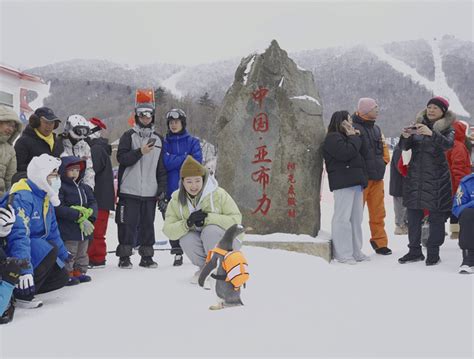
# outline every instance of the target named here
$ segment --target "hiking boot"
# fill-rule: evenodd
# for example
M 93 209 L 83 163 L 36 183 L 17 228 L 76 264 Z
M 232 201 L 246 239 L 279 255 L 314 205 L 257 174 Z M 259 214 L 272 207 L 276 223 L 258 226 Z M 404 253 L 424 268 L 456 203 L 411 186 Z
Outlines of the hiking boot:
M 424 255 L 421 253 L 418 254 L 409 252 L 407 254 L 397 260 L 401 264 L 423 261 L 425 259 Z
M 33 297 L 30 299 L 23 299 L 15 298 L 15 303 L 16 307 L 27 309 L 33 309 L 41 307 L 43 304 L 43 302 Z
M 90 261 L 89 262 L 88 268 L 91 269 L 104 268 L 106 264 L 106 260 L 98 262 Z
M 459 273 L 462 274 L 474 274 L 474 266 L 462 265 L 461 265 L 459 269 Z
M 398 226 L 398 224 L 395 228 L 394 234 L 397 235 L 407 235 L 408 233 L 408 228 L 405 226 Z
M 158 264 L 154 261 L 153 261 L 152 257 L 142 257 L 141 262 L 140 260 L 139 266 L 146 268 L 157 268 L 158 266 Z
M 387 247 L 378 247 L 378 246 L 374 241 L 370 241 L 370 243 L 373 248 L 377 254 L 384 255 L 391 255 L 392 253 L 391 249 L 390 249 Z
M 0 324 L 5 324 L 10 322 L 13 320 L 14 314 L 15 309 L 13 295 L 12 298 L 11 298 L 8 306 L 0 318 Z
M 173 266 L 181 266 L 183 263 L 183 255 L 179 254 L 176 254 L 174 258 Z
M 118 265 L 119 268 L 126 269 L 132 269 L 133 265 L 130 260 L 130 257 L 128 256 L 124 256 L 126 257 L 120 257 Z

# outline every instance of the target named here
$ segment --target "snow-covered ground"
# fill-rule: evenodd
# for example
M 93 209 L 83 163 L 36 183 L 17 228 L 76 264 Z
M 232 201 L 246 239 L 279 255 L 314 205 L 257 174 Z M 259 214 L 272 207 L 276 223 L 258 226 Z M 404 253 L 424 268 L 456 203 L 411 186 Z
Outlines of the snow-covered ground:
M 139 255 L 133 256 L 134 269 L 119 270 L 115 255 L 109 254 L 107 268 L 90 271 L 92 282 L 37 296 L 44 301 L 44 307 L 33 310 L 17 309 L 14 322 L 0 327 L 0 358 L 17 357 L 191 357 L 213 358 L 230 357 L 377 357 L 473 358 L 473 276 L 456 274 L 461 259 L 456 240 L 447 239 L 441 251 L 442 264 L 427 268 L 423 262 L 401 265 L 397 263 L 397 258 L 406 253 L 407 236 L 393 236 L 394 225 L 391 197 L 386 196 L 387 229 L 394 254 L 386 257 L 374 254 L 368 243 L 369 233 L 368 224 L 364 225 L 365 242 L 364 249 L 372 260 L 352 266 L 335 263 L 330 264 L 319 258 L 304 254 L 244 246 L 251 275 L 247 288 L 241 293 L 245 306 L 217 311 L 208 311 L 208 306 L 215 303 L 214 294 L 188 283 L 195 269 L 187 260 L 182 267 L 172 267 L 172 257 L 167 251 L 156 251 L 159 269 L 145 269 L 138 267 Z M 325 179 L 322 200 L 322 230 L 329 233 L 333 202 Z M 116 246 L 116 228 L 112 218 L 107 238 L 110 250 Z M 156 228 L 159 240 L 163 240 L 161 216 L 157 216 Z

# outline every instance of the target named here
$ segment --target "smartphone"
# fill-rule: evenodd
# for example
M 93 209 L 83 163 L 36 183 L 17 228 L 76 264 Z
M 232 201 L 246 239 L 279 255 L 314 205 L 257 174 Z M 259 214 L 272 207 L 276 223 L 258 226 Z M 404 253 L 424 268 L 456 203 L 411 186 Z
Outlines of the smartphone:
M 415 126 L 411 126 L 407 127 L 404 127 L 404 131 L 410 134 L 416 134 L 417 130 L 417 127 Z
M 156 139 L 155 138 L 152 138 L 148 139 L 147 145 L 150 146 L 154 146 L 156 142 Z

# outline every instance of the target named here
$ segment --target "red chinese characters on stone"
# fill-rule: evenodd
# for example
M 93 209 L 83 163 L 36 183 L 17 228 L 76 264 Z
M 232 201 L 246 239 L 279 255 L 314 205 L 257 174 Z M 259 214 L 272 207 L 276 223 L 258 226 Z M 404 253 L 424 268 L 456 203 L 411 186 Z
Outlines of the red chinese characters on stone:
M 262 198 L 258 199 L 258 207 L 251 213 L 254 214 L 260 212 L 265 216 L 266 216 L 271 206 L 271 199 L 267 197 L 266 193 L 263 193 L 263 194 Z
M 290 209 L 288 209 L 288 217 L 292 218 L 296 218 L 296 209 L 292 208 Z
M 262 108 L 264 100 L 269 91 L 268 89 L 263 87 L 259 87 L 258 89 L 252 92 L 252 97 L 254 101 L 258 103 L 260 108 Z
M 296 218 L 296 196 L 295 189 L 294 185 L 296 182 L 295 176 L 293 172 L 296 170 L 296 164 L 293 162 L 288 162 L 287 167 L 288 172 L 289 170 L 288 177 L 288 183 L 289 183 L 287 203 L 288 206 L 294 208 L 289 208 L 287 213 L 289 218 Z
M 265 192 L 267 186 L 269 182 L 270 178 L 269 174 L 266 172 L 270 171 L 270 168 L 262 166 L 260 166 L 260 169 L 252 173 L 252 180 L 261 184 L 264 192 Z
M 288 162 L 287 166 L 287 170 L 290 171 L 294 171 L 296 168 L 296 164 L 292 162 Z
M 270 159 L 266 158 L 266 157 L 268 154 L 266 145 L 261 146 L 256 148 L 257 152 L 254 157 L 254 159 L 252 162 L 252 164 L 260 163 L 264 162 L 265 163 L 270 163 L 273 161 Z
M 262 112 L 262 113 L 257 114 L 253 119 L 253 127 L 254 131 L 259 132 L 267 132 L 269 128 L 269 123 L 268 116 L 267 114 Z

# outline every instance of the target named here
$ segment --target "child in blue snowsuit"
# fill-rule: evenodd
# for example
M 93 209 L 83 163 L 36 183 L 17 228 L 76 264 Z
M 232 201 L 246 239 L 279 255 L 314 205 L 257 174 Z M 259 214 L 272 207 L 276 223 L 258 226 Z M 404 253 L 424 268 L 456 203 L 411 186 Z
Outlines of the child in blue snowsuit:
M 7 237 L 6 252 L 7 256 L 17 258 L 25 261 L 29 264 L 20 271 L 19 283 L 14 291 L 17 307 L 36 308 L 42 306 L 42 302 L 34 297 L 36 293 L 46 293 L 63 287 L 68 281 L 68 274 L 63 265 L 69 258 L 69 254 L 61 238 L 53 207 L 60 204 L 58 195 L 60 186 L 60 181 L 57 171 L 61 163 L 59 159 L 46 154 L 42 154 L 33 158 L 27 166 L 27 177 L 15 183 L 10 190 L 2 199 L 0 206 L 5 207 L 6 200 L 12 198 L 12 206 L 15 212 L 16 218 L 11 231 Z
M 459 220 L 460 229 L 459 236 L 459 245 L 462 251 L 463 260 L 459 270 L 460 273 L 470 274 L 474 274 L 474 174 L 464 176 L 460 183 L 454 199 L 452 212 Z

